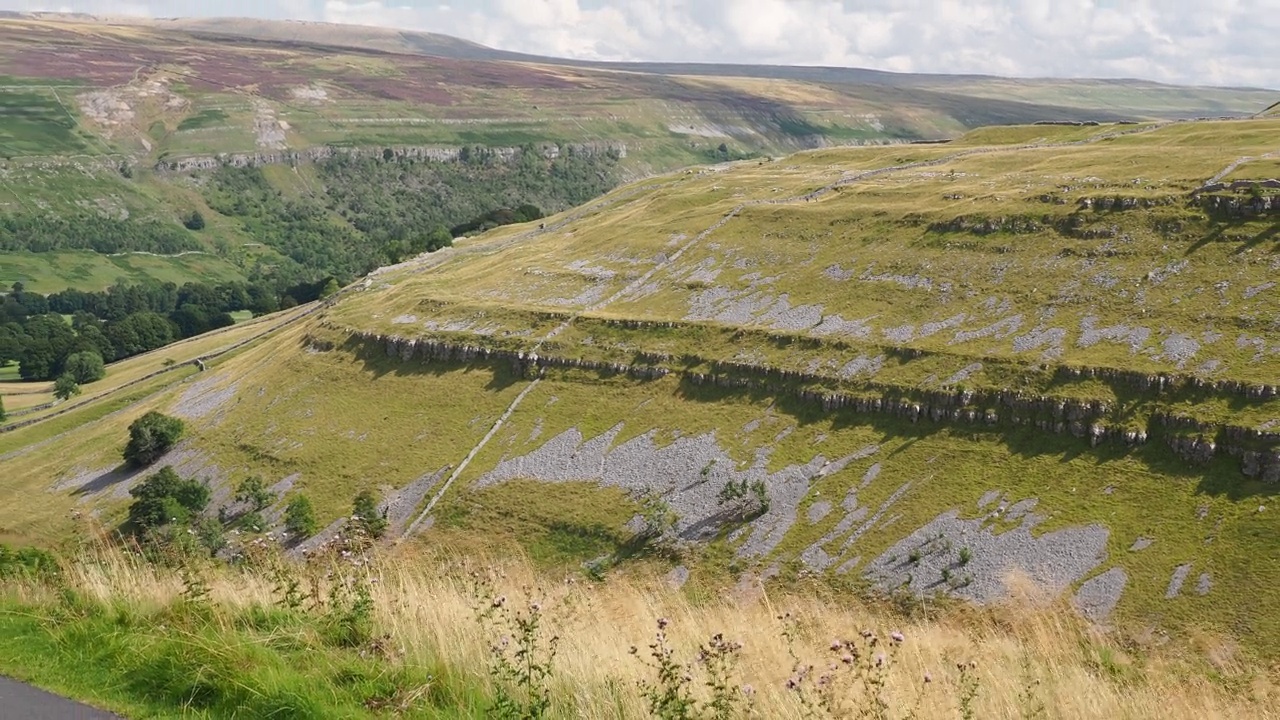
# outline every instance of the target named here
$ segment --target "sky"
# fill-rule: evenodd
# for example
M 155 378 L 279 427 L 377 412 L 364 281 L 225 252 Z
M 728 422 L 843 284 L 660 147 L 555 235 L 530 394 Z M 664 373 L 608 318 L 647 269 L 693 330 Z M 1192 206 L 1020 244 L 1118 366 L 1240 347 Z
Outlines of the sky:
M 99 15 L 259 17 L 376 25 L 454 35 L 500 49 L 581 59 L 826 65 L 928 73 L 981 73 L 1022 77 L 1132 77 L 1180 84 L 1280 87 L 1280 0 L 869 0 L 0 0 L 0 9 L 86 12 Z

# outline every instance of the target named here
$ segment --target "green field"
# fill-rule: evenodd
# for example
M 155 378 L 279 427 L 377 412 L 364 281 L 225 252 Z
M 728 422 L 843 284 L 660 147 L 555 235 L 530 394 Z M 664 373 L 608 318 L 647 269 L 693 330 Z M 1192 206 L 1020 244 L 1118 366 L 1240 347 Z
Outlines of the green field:
M 76 119 L 62 102 L 56 89 L 31 87 L 22 89 L 0 88 L 0 158 L 6 159 L 27 156 L 52 156 L 66 154 L 96 154 L 102 150 L 97 140 L 81 129 Z
M 45 253 L 6 253 L 0 257 L 0 286 L 7 287 L 16 281 L 22 282 L 29 291 L 49 294 L 70 287 L 86 291 L 99 291 L 119 282 L 138 282 L 146 279 L 173 282 L 179 285 L 193 280 L 212 283 L 243 279 L 241 272 L 229 262 L 211 255 L 195 254 L 176 257 L 161 257 L 142 255 L 109 256 L 88 252 L 64 251 Z

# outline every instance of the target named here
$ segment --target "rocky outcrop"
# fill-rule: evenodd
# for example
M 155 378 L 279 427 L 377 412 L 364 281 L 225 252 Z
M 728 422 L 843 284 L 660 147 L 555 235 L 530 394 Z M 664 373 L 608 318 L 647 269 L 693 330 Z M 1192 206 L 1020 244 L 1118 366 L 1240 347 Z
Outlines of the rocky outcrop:
M 160 172 L 180 173 L 216 169 L 223 166 L 240 167 L 257 167 L 282 164 L 291 166 L 320 162 L 341 155 L 352 157 L 381 157 L 387 159 L 409 159 L 438 162 L 452 162 L 460 160 L 469 149 L 457 146 L 415 146 L 346 148 L 325 145 L 298 150 L 284 150 L 248 153 L 229 153 L 160 160 L 154 168 Z M 589 155 L 613 153 L 620 158 L 626 157 L 627 148 L 625 143 L 613 141 L 593 142 L 561 145 L 552 143 L 543 143 L 534 147 L 546 159 L 553 160 L 566 153 Z M 504 161 L 510 161 L 524 151 L 518 147 L 490 147 L 484 151 Z
M 1021 216 L 983 217 L 961 216 L 950 220 L 932 223 L 928 227 L 929 232 L 948 233 L 965 233 L 982 236 L 998 233 L 1027 234 L 1038 232 L 1053 226 L 1053 221 L 1047 218 L 1036 218 Z
M 1111 441 L 1132 446 L 1146 444 L 1153 433 L 1162 436 L 1171 453 L 1190 464 L 1205 464 L 1223 454 L 1240 459 L 1242 474 L 1269 482 L 1280 482 L 1280 432 L 1205 422 L 1163 411 L 1154 412 L 1144 421 L 1119 421 L 1106 401 L 1058 397 L 1011 390 L 929 389 L 863 381 L 854 390 L 842 391 L 840 378 L 737 362 L 709 362 L 710 371 L 664 367 L 673 358 L 661 353 L 638 353 L 634 363 L 608 362 L 425 338 L 409 338 L 370 332 L 350 332 L 353 341 L 405 362 L 508 363 L 520 376 L 537 377 L 547 368 L 565 368 L 624 375 L 646 381 L 675 374 L 690 385 L 757 391 L 789 396 L 821 407 L 824 411 L 893 416 L 913 423 L 926 422 L 983 426 L 991 429 L 1029 427 L 1048 434 L 1067 435 L 1087 441 L 1092 447 Z M 1099 370 L 1157 394 L 1175 389 L 1169 376 Z M 1266 385 L 1267 397 L 1275 397 L 1276 388 Z
M 1280 195 L 1215 195 L 1201 196 L 1200 201 L 1206 213 L 1211 217 L 1215 218 L 1235 220 L 1276 215 L 1280 215 Z
M 1137 209 L 1148 209 L 1156 207 L 1173 205 L 1183 201 L 1179 198 L 1172 196 L 1148 197 L 1114 196 L 1104 196 L 1100 197 L 1083 197 L 1076 202 L 1080 210 L 1091 210 L 1097 212 L 1119 212 Z
M 1263 180 L 1238 180 L 1227 183 L 1222 182 L 1212 183 L 1206 185 L 1198 189 L 1196 194 L 1226 191 L 1233 191 L 1251 190 L 1255 187 L 1262 189 L 1280 189 L 1280 180 L 1276 179 L 1267 179 Z

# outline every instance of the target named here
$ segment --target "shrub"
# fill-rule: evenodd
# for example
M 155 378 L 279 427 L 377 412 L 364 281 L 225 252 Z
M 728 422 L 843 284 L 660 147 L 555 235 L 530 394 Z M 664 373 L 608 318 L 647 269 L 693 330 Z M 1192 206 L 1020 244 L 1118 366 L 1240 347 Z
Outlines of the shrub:
M 4 544 L 0 544 L 0 579 L 19 578 L 44 578 L 57 574 L 59 568 L 59 564 L 55 556 L 48 551 L 32 547 L 23 547 L 15 550 Z
M 267 523 L 259 511 L 249 511 L 240 518 L 238 522 L 238 526 L 245 531 L 257 533 L 263 532 L 267 528 Z
M 261 511 L 271 503 L 273 497 L 262 478 L 258 476 L 252 476 L 241 482 L 236 489 L 234 497 L 235 502 L 247 504 L 253 512 Z
M 150 411 L 129 425 L 130 438 L 123 452 L 124 459 L 133 467 L 144 467 L 154 462 L 174 445 L 181 436 L 184 429 L 184 423 L 179 419 L 167 416 L 154 411 Z
M 221 524 L 215 518 L 204 518 L 194 528 L 196 536 L 202 546 L 206 548 L 211 555 L 215 555 L 220 551 L 227 547 L 227 541 Z
M 205 226 L 205 221 L 202 214 L 197 210 L 193 210 L 190 215 L 183 220 L 183 225 L 190 230 L 197 231 L 202 230 Z
M 173 523 L 184 523 L 194 514 L 201 512 L 208 504 L 211 492 L 206 484 L 193 479 L 184 479 L 178 476 L 171 466 L 166 466 L 130 490 L 130 495 L 135 498 L 129 509 L 129 523 L 139 530 L 143 531 Z
M 285 509 L 284 518 L 285 529 L 297 538 L 305 538 L 314 535 L 319 529 L 310 500 L 305 495 L 299 495 L 290 501 Z
M 67 372 L 57 378 L 54 388 L 54 395 L 60 400 L 67 400 L 81 393 L 81 388 L 72 375 Z
M 83 351 L 68 355 L 64 363 L 66 373 L 72 376 L 77 383 L 84 384 L 102 379 L 106 374 L 103 357 L 99 353 L 92 351 Z
M 7 414 L 4 408 L 3 399 L 4 398 L 0 397 L 0 423 L 4 422 L 7 418 Z
M 355 497 L 353 505 L 353 519 L 360 528 L 368 535 L 373 538 L 380 538 L 385 534 L 388 524 L 385 513 L 380 513 L 377 508 L 377 503 L 372 493 L 366 490 L 360 493 Z

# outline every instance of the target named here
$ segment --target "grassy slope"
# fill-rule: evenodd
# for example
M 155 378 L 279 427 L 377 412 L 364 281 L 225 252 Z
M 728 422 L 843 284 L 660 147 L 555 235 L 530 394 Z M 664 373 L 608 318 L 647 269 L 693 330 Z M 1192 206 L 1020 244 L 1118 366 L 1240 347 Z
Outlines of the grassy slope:
M 415 335 L 497 348 L 528 349 L 564 317 L 608 297 L 747 200 L 789 198 L 859 171 L 942 158 L 945 163 L 880 174 L 813 201 L 751 207 L 653 273 L 651 294 L 591 310 L 538 350 L 545 354 L 631 362 L 638 350 L 694 355 L 687 367 L 698 371 L 718 359 L 806 370 L 816 360 L 839 391 L 866 391 L 867 380 L 837 378 L 841 363 L 894 346 L 883 329 L 967 315 L 956 327 L 901 343 L 926 355 L 885 361 L 875 383 L 931 388 L 977 360 L 984 366 L 963 382 L 974 388 L 1016 388 L 1065 397 L 1104 399 L 1115 409 L 1107 420 L 1121 425 L 1170 407 L 1199 417 L 1259 425 L 1279 416 L 1275 400 L 1246 402 L 1205 393 L 1156 397 L 1094 380 L 1056 381 L 1038 366 L 1048 361 L 1173 372 L 1178 362 L 1107 343 L 1079 346 L 1081 321 L 1152 325 L 1152 348 L 1174 331 L 1201 339 L 1203 349 L 1184 373 L 1217 358 L 1216 377 L 1262 383 L 1275 376 L 1276 359 L 1237 348 L 1241 332 L 1277 346 L 1267 288 L 1244 297 L 1274 274 L 1275 247 L 1248 239 L 1266 227 L 1255 222 L 1219 228 L 1185 203 L 1186 193 L 1238 157 L 1270 150 L 1276 121 L 1178 125 L 1085 145 L 1020 149 L 1013 143 L 1078 140 L 1109 128 L 1016 128 L 969 137 L 963 145 L 998 150 L 945 160 L 961 147 L 921 146 L 812 152 L 775 162 L 655 178 L 548 221 L 546 233 L 513 226 L 381 274 L 314 320 L 227 359 L 197 386 L 172 386 L 36 450 L 6 457 L 6 489 L 21 495 L 46 491 L 56 480 L 113 468 L 129 421 L 145 410 L 211 405 L 192 425 L 182 466 L 221 485 L 255 472 L 311 494 L 323 523 L 342 514 L 360 487 L 397 488 L 460 462 L 528 383 L 503 364 L 400 363 L 376 347 L 350 346 L 344 328 Z M 1280 628 L 1265 609 L 1280 602 L 1273 513 L 1274 487 L 1243 479 L 1234 457 L 1193 468 L 1171 456 L 1160 438 L 1134 449 L 1023 429 L 908 422 L 878 415 L 821 412 L 784 394 L 696 387 L 673 376 L 646 384 L 590 372 L 549 369 L 443 498 L 426 541 L 464 548 L 522 545 L 541 562 L 558 564 L 608 553 L 631 510 L 612 491 L 513 484 L 477 492 L 469 483 L 503 459 L 522 455 L 570 427 L 591 438 L 623 422 L 617 444 L 655 429 L 658 443 L 713 430 L 732 459 L 745 463 L 768 446 L 770 469 L 881 445 L 880 453 L 818 482 L 800 505 L 840 498 L 878 461 L 880 473 L 858 500 L 873 509 L 909 480 L 913 488 L 892 510 L 898 519 L 867 531 L 855 550 L 870 558 L 948 508 L 974 517 L 982 493 L 1002 489 L 1013 499 L 1039 497 L 1045 530 L 1101 521 L 1110 529 L 1106 564 L 1125 568 L 1130 581 L 1116 616 L 1126 628 L 1194 629 L 1238 638 L 1251 651 L 1270 653 Z M 804 341 L 803 332 L 741 331 L 727 323 L 681 323 L 693 296 L 714 288 L 746 290 L 752 271 L 777 278 L 755 292 L 870 321 L 870 336 Z M 1081 196 L 1175 197 L 1177 202 L 1086 219 L 1118 226 L 1129 239 L 1064 237 L 1052 230 L 984 235 L 928 232 L 927 225 L 964 216 L 1069 215 Z M 0 509 L 7 536 L 50 541 L 69 533 L 71 508 L 100 509 L 107 520 L 119 517 L 122 495 L 53 492 L 38 507 Z M 1040 324 L 1066 331 L 1060 359 L 1014 349 L 1012 337 L 954 338 L 1016 313 L 1027 318 L 1018 335 Z M 795 555 L 835 523 L 838 514 L 792 527 L 773 559 L 790 575 Z M 1173 567 L 1186 563 L 1212 576 L 1214 592 L 1163 598 Z M 723 576 L 732 551 L 716 544 L 696 572 Z M 638 331 L 602 322 L 621 318 L 678 323 L 675 328 Z M 49 437 L 42 424 L 1 439 L 5 448 Z M 933 290 L 912 289 L 880 275 L 929 277 Z M 1157 284 L 1147 274 L 1184 259 L 1189 265 Z M 1172 217 L 1183 228 L 1163 237 L 1154 227 Z M 823 271 L 837 263 L 854 278 L 837 282 Z M 1156 542 L 1141 553 L 1127 549 L 1140 535 Z M 1066 205 L 1040 202 L 1041 194 L 1065 195 Z M 1114 275 L 1118 282 L 1080 282 L 1096 275 Z
M 272 606 L 282 598 L 268 570 L 205 572 L 210 601 L 184 601 L 178 572 L 154 571 L 114 554 L 89 553 L 71 564 L 59 594 L 33 583 L 9 583 L 0 599 L 0 671 L 138 718 L 231 716 L 333 718 L 396 717 L 423 718 L 486 717 L 496 689 L 487 676 L 492 644 L 512 628 L 477 624 L 474 607 L 491 596 L 472 592 L 465 568 L 398 557 L 337 576 L 371 584 L 370 635 L 378 640 L 342 646 L 333 630 L 340 613 L 305 602 L 295 611 Z M 1210 717 L 1275 718 L 1275 680 L 1250 671 L 1210 638 L 1203 645 L 1219 653 L 1213 667 L 1156 647 L 1141 653 L 1084 628 L 1064 610 L 1022 603 L 982 613 L 943 608 L 909 619 L 876 605 L 803 593 L 775 593 L 767 599 L 745 583 L 675 591 L 644 568 L 597 584 L 562 585 L 516 561 L 474 567 L 482 574 L 501 573 L 493 588 L 519 613 L 534 599 L 540 604 L 539 657 L 552 633 L 560 639 L 548 686 L 552 691 L 548 718 L 649 718 L 638 684 L 654 677 L 627 649 L 651 643 L 657 617 L 668 618 L 667 636 L 676 663 L 692 662 L 696 647 L 716 632 L 742 645 L 739 662 L 729 677 L 730 693 L 750 684 L 757 715 L 778 718 L 807 717 L 795 694 L 783 689 L 795 662 L 783 637 L 782 612 L 794 618 L 792 651 L 807 661 L 837 660 L 826 644 L 865 628 L 885 638 L 896 629 L 905 637 L 900 649 L 889 652 L 882 679 L 890 717 L 953 718 L 960 710 L 964 684 L 955 664 L 976 660 L 971 711 L 978 717 L 1023 717 L 1068 718 L 1165 717 L 1175 720 Z M 322 592 L 334 584 L 318 578 L 331 566 L 321 563 L 292 571 L 307 589 L 315 577 Z M 856 681 L 845 675 L 834 682 L 847 701 L 856 697 Z M 692 696 L 705 701 L 702 669 L 694 664 Z

